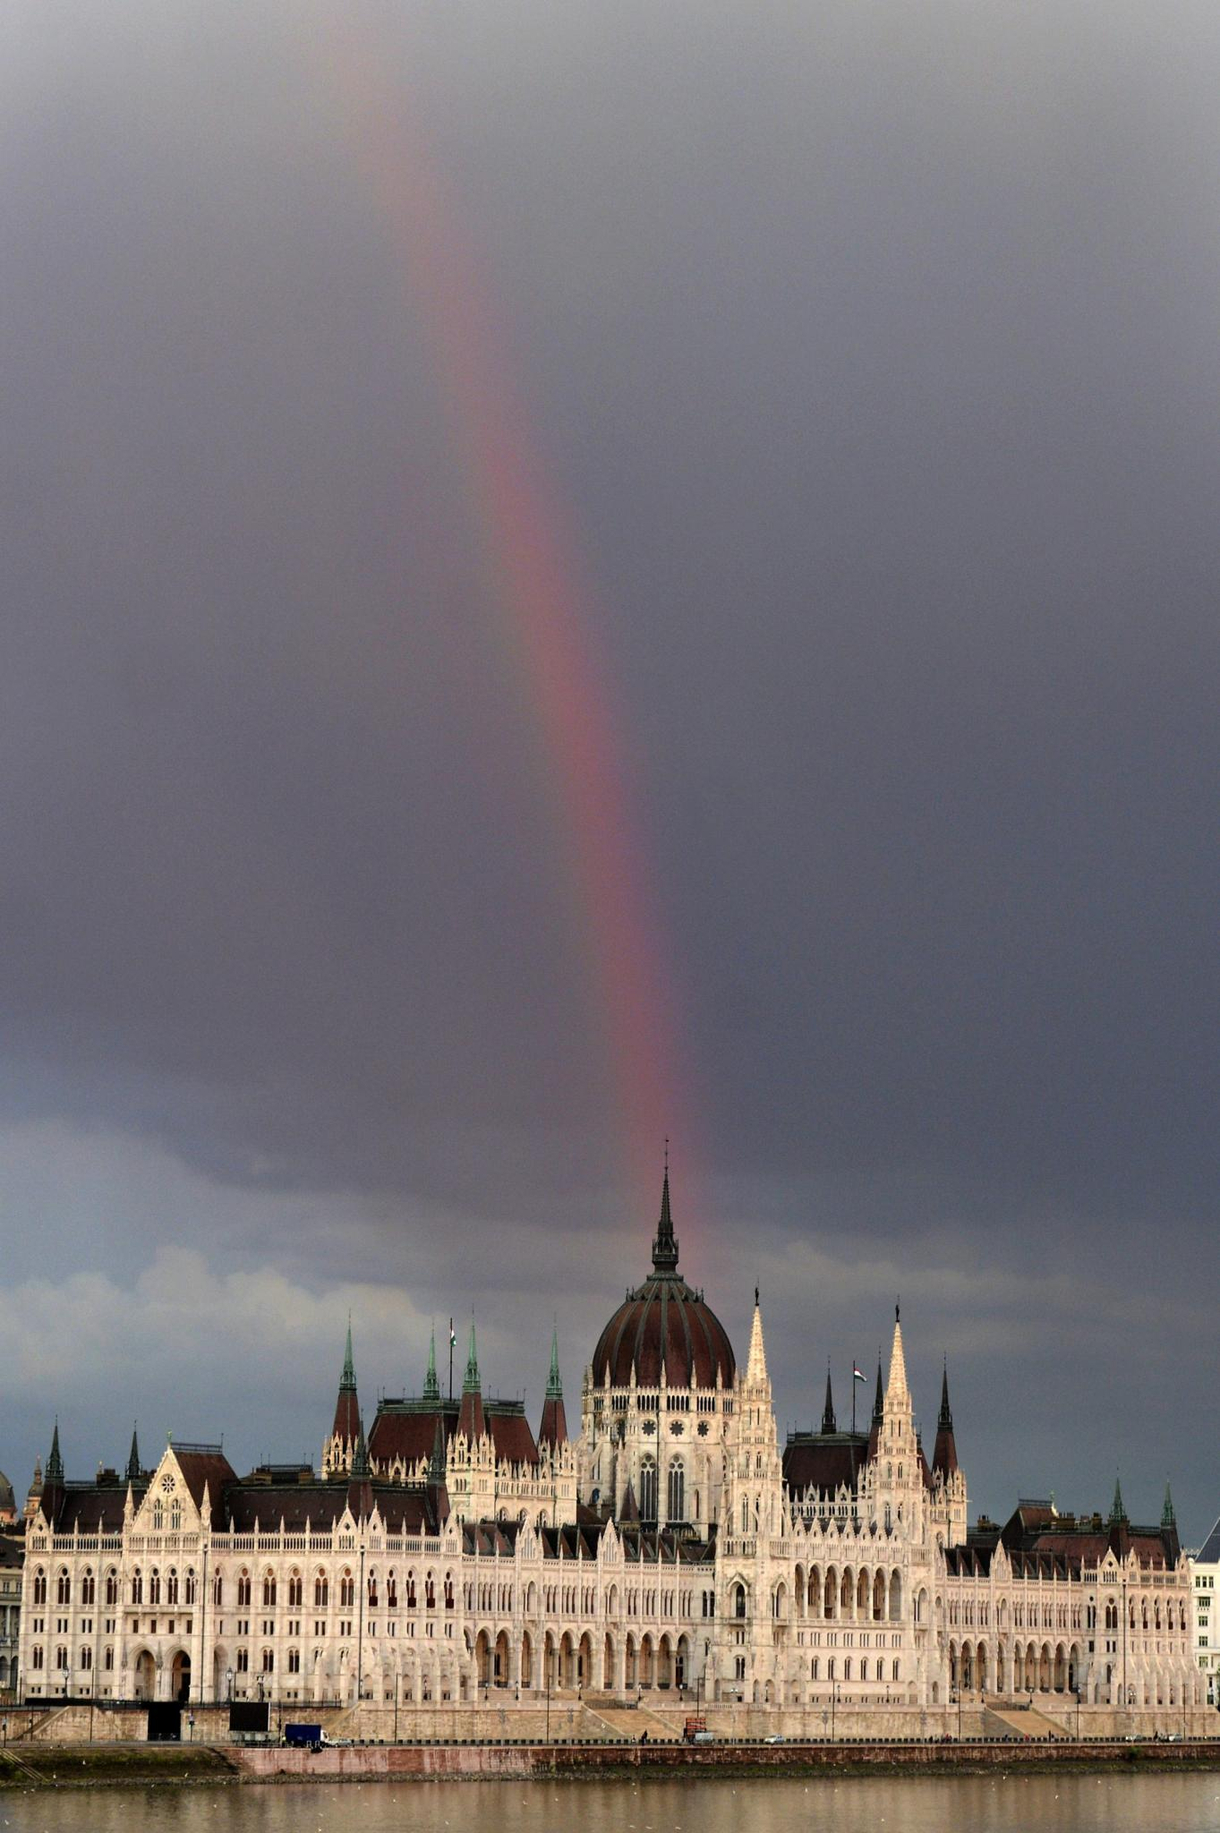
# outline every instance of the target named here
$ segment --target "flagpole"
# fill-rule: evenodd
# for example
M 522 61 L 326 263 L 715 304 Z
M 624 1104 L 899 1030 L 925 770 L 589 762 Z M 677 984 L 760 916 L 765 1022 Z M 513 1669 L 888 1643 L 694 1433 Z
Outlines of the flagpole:
M 449 1364 L 448 1397 L 452 1402 L 453 1392 L 453 1357 L 454 1335 L 454 1322 L 451 1316 L 449 1323 Z
M 853 1359 L 853 1365 L 851 1385 L 852 1397 L 852 1435 L 855 1436 L 856 1430 L 856 1389 L 857 1385 L 855 1376 L 856 1364 Z

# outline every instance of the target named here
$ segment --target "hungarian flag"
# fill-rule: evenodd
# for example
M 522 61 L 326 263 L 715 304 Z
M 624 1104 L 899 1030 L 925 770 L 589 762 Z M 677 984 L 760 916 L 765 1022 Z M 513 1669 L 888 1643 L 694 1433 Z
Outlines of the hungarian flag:
M 450 1348 L 455 1347 L 457 1342 L 456 1332 L 451 1322 L 450 1336 L 449 1341 Z
M 867 1378 L 857 1365 L 853 1361 L 853 1379 L 861 1382 L 865 1382 Z

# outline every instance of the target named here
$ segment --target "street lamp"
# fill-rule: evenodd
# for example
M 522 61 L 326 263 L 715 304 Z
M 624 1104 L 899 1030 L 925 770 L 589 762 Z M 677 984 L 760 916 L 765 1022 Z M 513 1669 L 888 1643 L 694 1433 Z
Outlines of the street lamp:
M 840 1695 L 840 1686 L 837 1682 L 833 1684 L 831 1699 L 831 1740 L 834 1741 L 836 1736 L 835 1729 L 835 1711 Z
M 233 1697 L 234 1670 L 231 1666 L 226 1669 L 226 1677 L 227 1699 L 231 1704 Z
M 960 1744 L 962 1737 L 962 1690 L 960 1684 L 955 1688 L 951 1689 L 950 1698 L 950 1704 L 956 1704 L 958 1724 L 957 1733 L 957 1740 Z

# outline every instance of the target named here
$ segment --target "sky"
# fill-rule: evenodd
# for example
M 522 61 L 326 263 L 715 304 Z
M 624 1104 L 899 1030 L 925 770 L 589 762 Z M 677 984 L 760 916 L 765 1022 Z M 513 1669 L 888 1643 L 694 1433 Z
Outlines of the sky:
M 22 1494 L 57 1414 L 69 1477 L 178 1438 L 223 1440 L 235 1466 L 320 1455 L 351 1313 L 362 1402 L 419 1388 L 431 1329 L 476 1322 L 485 1383 L 540 1410 L 554 1321 L 571 1419 L 599 1327 L 648 1266 L 667 1136 L 681 1261 L 743 1350 L 759 1285 L 781 1433 L 818 1419 L 828 1358 L 845 1417 L 853 1358 L 871 1374 L 900 1298 L 915 1405 L 930 1439 L 945 1357 L 973 1515 L 1053 1492 L 1061 1508 L 1107 1507 L 1117 1470 L 1133 1517 L 1156 1519 L 1169 1476 L 1188 1543 L 1220 1514 L 1216 1364 L 1220 467 L 1220 14 L 1210 0 L 769 4 L 241 0 L 9 0 L 0 26 L 0 1463 Z

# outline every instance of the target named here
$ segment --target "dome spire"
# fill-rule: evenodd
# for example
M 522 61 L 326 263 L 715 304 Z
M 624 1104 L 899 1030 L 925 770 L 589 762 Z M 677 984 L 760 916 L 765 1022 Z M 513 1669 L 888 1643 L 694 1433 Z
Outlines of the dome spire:
M 669 1181 L 669 1140 L 665 1137 L 664 1168 L 660 1218 L 653 1244 L 653 1266 L 656 1273 L 676 1273 L 678 1261 L 678 1244 L 674 1235 L 671 1211 Z
M 828 1358 L 827 1367 L 826 1392 L 822 1424 L 822 1434 L 834 1434 L 837 1429 L 832 1393 L 830 1359 Z
M 423 1394 L 424 1399 L 438 1404 L 441 1398 L 437 1373 L 436 1361 L 435 1330 L 434 1323 L 431 1330 L 428 1362 Z

